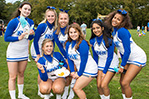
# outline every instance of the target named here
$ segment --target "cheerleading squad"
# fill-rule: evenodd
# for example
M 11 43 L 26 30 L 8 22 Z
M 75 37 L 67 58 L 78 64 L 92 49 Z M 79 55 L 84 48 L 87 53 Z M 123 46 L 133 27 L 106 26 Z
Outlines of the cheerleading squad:
M 27 17 L 30 15 L 32 6 L 29 2 L 24 2 L 17 8 L 16 15 L 8 24 L 4 38 L 6 42 L 10 42 L 7 49 L 7 62 L 9 74 L 8 86 L 9 92 L 11 99 L 16 99 L 16 92 L 15 83 L 17 78 L 18 92 L 18 98 L 25 99 L 30 99 L 23 94 L 24 80 L 24 72 L 26 68 L 27 64 L 28 56 L 28 40 L 34 40 L 31 46 L 31 55 L 35 62 L 37 66 L 39 72 L 38 79 L 38 94 L 41 98 L 48 99 L 54 95 L 52 94 L 56 94 L 56 99 L 74 99 L 74 93 L 81 99 L 87 99 L 85 92 L 83 90 L 95 77 L 97 81 L 97 88 L 101 99 L 110 99 L 110 90 L 108 86 L 110 82 L 116 73 L 121 74 L 120 81 L 123 99 L 132 99 L 132 91 L 130 85 L 131 82 L 146 64 L 147 57 L 145 53 L 133 40 L 129 31 L 128 30 L 133 26 L 130 22 L 130 18 L 127 11 L 123 10 L 117 10 L 110 13 L 104 22 L 99 19 L 94 19 L 91 24 L 91 36 L 88 42 L 84 36 L 80 26 L 76 23 L 69 25 L 69 19 L 68 10 L 60 9 L 58 16 L 54 7 L 48 6 L 45 12 L 45 17 L 43 21 L 39 23 L 36 32 L 33 27 L 34 23 L 33 21 Z M 65 70 L 70 70 L 70 75 L 64 77 L 60 77 L 55 75 L 55 71 L 60 69 Z M 117 55 L 114 51 L 116 47 L 119 50 L 122 60 L 119 67 L 119 60 Z M 61 52 L 54 52 L 55 45 L 56 43 L 60 51 Z M 92 57 L 89 48 L 92 48 L 93 55 Z M 70 92 L 68 91 L 70 88 Z

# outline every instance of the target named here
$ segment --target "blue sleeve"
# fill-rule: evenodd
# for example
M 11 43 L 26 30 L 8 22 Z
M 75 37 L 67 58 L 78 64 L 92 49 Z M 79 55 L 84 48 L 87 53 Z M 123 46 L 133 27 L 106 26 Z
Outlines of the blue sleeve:
M 16 18 L 12 20 L 8 23 L 6 31 L 4 36 L 4 40 L 7 42 L 12 42 L 19 41 L 18 37 L 13 37 L 12 35 L 15 29 L 16 29 L 19 22 Z
M 67 64 L 65 60 L 62 55 L 58 52 L 54 52 L 54 56 L 60 61 L 63 61 L 64 64 L 62 65 L 66 68 L 68 68 Z
M 42 71 L 38 69 L 40 77 L 43 81 L 47 81 L 48 79 L 48 77 L 45 66 L 43 65 L 45 65 L 45 61 L 46 61 L 42 56 L 40 59 L 39 57 L 38 63 L 39 63 L 44 66 L 45 73 L 44 71 L 44 73 L 40 72 Z
M 105 67 L 104 68 L 103 72 L 105 75 L 108 70 L 110 65 L 113 58 L 114 50 L 114 43 L 112 41 L 112 45 L 107 48 L 109 50 L 107 51 L 108 55 L 106 61 Z M 104 42 L 104 44 L 105 44 L 105 43 Z
M 91 46 L 92 45 L 91 49 L 92 48 L 93 57 L 97 64 L 98 64 L 98 56 L 95 51 L 94 49 L 94 45 L 95 39 L 91 39 L 90 42 Z
M 118 30 L 118 36 L 122 41 L 122 43 L 124 47 L 124 53 L 122 59 L 121 66 L 125 66 L 128 60 L 129 56 L 131 52 L 130 45 L 130 38 L 131 36 L 128 30 L 124 28 L 122 28 Z
M 83 73 L 85 69 L 87 61 L 88 61 L 89 47 L 86 41 L 84 39 L 79 46 L 78 52 L 79 50 L 80 54 L 81 62 L 80 64 L 80 68 L 78 72 L 78 74 L 80 77 Z
M 54 39 L 56 43 L 59 48 L 59 49 L 64 56 L 66 60 L 67 59 L 67 55 L 65 50 L 64 50 L 63 46 L 60 42 L 58 38 L 58 36 L 59 35 L 55 34 L 56 32 L 55 30 L 53 34 L 54 34 Z
M 33 42 L 36 53 L 38 56 L 40 54 L 38 42 L 40 38 L 42 33 L 44 33 L 45 29 L 46 28 L 44 24 L 40 24 L 37 29 L 35 33 L 34 41 Z
M 70 72 L 75 72 L 74 68 L 74 64 L 72 60 L 69 59 L 69 57 L 66 59 L 68 59 L 69 69 L 70 67 Z M 68 55 L 68 49 L 70 42 L 67 42 L 66 45 L 66 51 Z
M 30 24 L 30 28 L 33 24 L 34 26 L 34 24 L 33 20 L 29 19 L 28 23 Z M 31 40 L 34 38 L 34 35 L 29 35 L 28 39 Z M 34 28 L 33 30 L 35 31 Z

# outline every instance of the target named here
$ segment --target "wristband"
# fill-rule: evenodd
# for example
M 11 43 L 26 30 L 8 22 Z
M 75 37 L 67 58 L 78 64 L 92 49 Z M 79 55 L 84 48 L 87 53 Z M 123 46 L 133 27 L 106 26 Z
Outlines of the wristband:
M 121 65 L 120 68 L 124 69 L 123 65 L 122 67 Z

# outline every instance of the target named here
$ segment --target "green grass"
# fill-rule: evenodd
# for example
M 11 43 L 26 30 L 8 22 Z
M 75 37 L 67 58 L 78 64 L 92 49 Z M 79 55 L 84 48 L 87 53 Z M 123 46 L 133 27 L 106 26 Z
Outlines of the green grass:
M 149 71 L 149 61 L 147 58 L 147 64 L 141 71 L 133 81 L 132 80 L 131 86 L 133 93 L 133 99 L 147 99 L 149 96 Z M 7 65 L 6 58 L 6 52 L 8 44 L 8 42 L 5 42 L 3 37 L 0 37 L 0 99 L 10 99 L 9 93 L 8 90 L 8 77 L 9 77 Z M 24 89 L 24 94 L 25 94 L 31 98 L 29 99 L 41 99 L 37 94 L 37 77 L 38 73 L 35 62 L 32 59 L 31 62 L 28 63 L 25 73 L 25 77 L 24 84 L 25 82 Z M 149 43 L 148 45 L 149 39 L 149 32 L 146 33 L 146 36 L 144 36 L 138 37 L 137 32 L 136 30 L 130 30 L 130 32 L 132 36 L 134 41 L 146 52 L 148 58 L 149 56 Z M 120 87 L 119 80 L 119 75 L 115 75 L 109 85 L 111 97 L 111 99 L 122 99 Z M 86 94 L 88 99 L 100 99 L 98 94 L 96 84 L 96 80 L 94 79 L 87 87 L 82 90 L 84 90 Z M 90 34 L 90 29 L 87 29 L 87 34 L 86 39 L 89 40 L 91 33 Z M 18 92 L 16 85 L 16 97 Z M 78 98 L 75 94 L 75 98 L 73 99 L 78 99 Z M 55 50 L 58 51 L 58 49 L 56 46 Z M 55 96 L 51 98 L 51 99 L 55 99 Z

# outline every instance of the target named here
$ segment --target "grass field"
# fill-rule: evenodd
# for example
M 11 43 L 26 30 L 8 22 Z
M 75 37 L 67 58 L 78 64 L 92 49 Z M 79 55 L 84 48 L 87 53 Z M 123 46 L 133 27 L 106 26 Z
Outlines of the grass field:
M 133 99 L 149 99 L 149 63 L 149 59 L 147 59 L 147 63 L 146 65 L 137 76 L 133 81 L 131 84 L 132 89 L 133 93 Z M 0 37 L 0 99 L 10 99 L 9 93 L 8 90 L 8 77 L 9 77 L 7 65 L 6 60 L 6 51 L 8 43 L 9 42 L 5 42 L 3 37 Z M 34 61 L 32 59 L 31 62 L 28 63 L 25 73 L 25 79 L 24 84 L 25 82 L 24 89 L 24 94 L 25 94 L 32 99 L 41 99 L 37 94 L 37 77 L 38 73 L 36 65 Z M 145 36 L 138 37 L 137 32 L 136 30 L 130 30 L 130 32 L 132 36 L 134 41 L 146 52 L 147 56 L 148 58 L 149 56 L 149 32 L 147 32 Z M 120 86 L 119 81 L 119 75 L 115 75 L 109 85 L 110 91 L 111 99 L 122 99 Z M 100 99 L 98 94 L 96 84 L 96 80 L 94 79 L 87 87 L 82 90 L 84 90 L 86 94 L 88 99 Z M 87 29 L 87 41 L 90 37 L 90 29 Z M 18 93 L 17 87 L 16 85 L 16 97 Z M 75 95 L 74 99 L 78 99 L 79 98 Z M 58 49 L 56 46 L 55 50 L 58 51 Z M 51 99 L 55 99 L 55 96 L 51 98 Z M 31 60 L 31 57 L 30 58 Z

